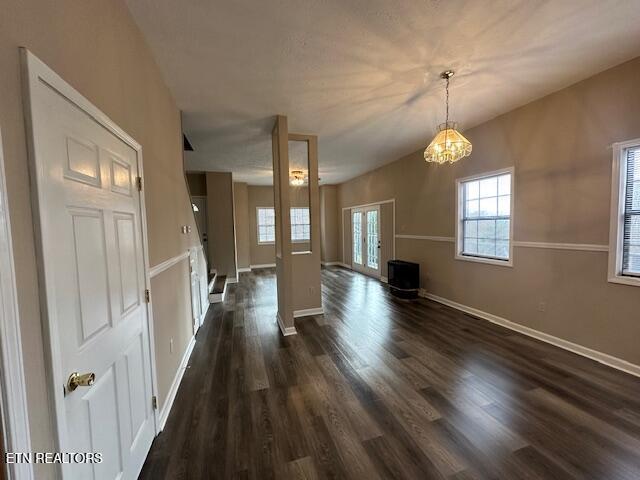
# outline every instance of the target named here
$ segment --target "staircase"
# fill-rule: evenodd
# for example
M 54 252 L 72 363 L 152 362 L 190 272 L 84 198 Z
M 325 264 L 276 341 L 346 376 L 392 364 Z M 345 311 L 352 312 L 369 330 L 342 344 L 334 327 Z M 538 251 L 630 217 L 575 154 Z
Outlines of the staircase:
M 215 271 L 209 274 L 209 299 L 210 303 L 218 303 L 223 302 L 226 293 L 227 279 L 226 275 L 219 275 Z

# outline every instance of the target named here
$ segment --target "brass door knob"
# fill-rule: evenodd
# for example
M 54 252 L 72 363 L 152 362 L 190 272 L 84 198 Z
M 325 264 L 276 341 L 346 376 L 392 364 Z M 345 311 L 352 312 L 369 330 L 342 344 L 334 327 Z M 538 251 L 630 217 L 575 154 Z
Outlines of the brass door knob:
M 69 377 L 67 383 L 67 392 L 72 392 L 80 386 L 92 386 L 95 381 L 95 373 L 88 373 L 80 374 L 77 372 L 73 372 Z

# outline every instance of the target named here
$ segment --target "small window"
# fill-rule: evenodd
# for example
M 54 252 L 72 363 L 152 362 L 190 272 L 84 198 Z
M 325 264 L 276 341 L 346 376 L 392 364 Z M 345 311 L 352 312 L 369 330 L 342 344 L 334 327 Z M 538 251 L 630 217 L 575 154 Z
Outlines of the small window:
M 275 243 L 275 212 L 273 207 L 257 207 L 258 244 L 271 244 Z
M 508 169 L 463 179 L 457 181 L 458 197 L 457 222 L 457 244 L 456 259 L 467 260 L 512 266 L 512 235 L 513 169 Z
M 310 241 L 310 221 L 309 208 L 305 207 L 301 208 L 291 208 L 291 237 L 293 242 L 306 242 Z
M 640 285 L 640 139 L 615 145 L 614 146 L 611 223 L 609 263 L 609 281 L 634 285 Z

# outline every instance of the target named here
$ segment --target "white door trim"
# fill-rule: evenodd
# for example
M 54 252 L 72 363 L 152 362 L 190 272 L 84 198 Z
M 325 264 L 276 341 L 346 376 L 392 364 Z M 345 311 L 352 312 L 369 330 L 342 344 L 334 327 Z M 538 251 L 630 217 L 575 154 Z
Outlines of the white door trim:
M 31 179 L 31 192 L 38 262 L 43 330 L 45 355 L 48 359 L 48 379 L 49 395 L 54 415 L 55 448 L 59 450 L 61 445 L 67 445 L 64 429 L 59 427 L 59 419 L 64 417 L 64 398 L 61 386 L 65 377 L 61 369 L 61 351 L 55 339 L 59 338 L 59 334 L 51 297 L 47 297 L 47 292 L 53 291 L 53 282 L 43 267 L 43 247 L 41 239 L 41 212 L 39 207 L 44 200 L 38 187 L 44 180 L 45 174 L 42 163 L 42 154 L 35 148 L 32 121 L 34 108 L 30 94 L 40 82 L 44 83 L 57 92 L 130 147 L 136 152 L 139 176 L 144 178 L 142 148 L 135 140 L 120 128 L 108 117 L 46 65 L 25 48 L 20 48 L 22 69 L 23 90 Z M 152 394 L 156 396 L 158 391 L 155 358 L 152 304 L 147 303 L 147 316 Z M 147 220 L 144 194 L 140 192 L 140 210 L 142 229 L 143 259 L 145 275 L 145 288 L 150 290 Z M 155 434 L 159 432 L 159 418 L 157 410 L 153 410 Z M 61 466 L 57 465 L 59 476 L 62 472 Z
M 0 361 L 0 405 L 3 423 L 3 441 L 6 452 L 31 452 L 31 445 L 23 359 L 15 271 L 6 185 L 1 133 L 0 135 L 0 350 L 1 354 Z M 21 464 L 7 464 L 9 478 L 13 480 L 34 479 L 32 464 Z

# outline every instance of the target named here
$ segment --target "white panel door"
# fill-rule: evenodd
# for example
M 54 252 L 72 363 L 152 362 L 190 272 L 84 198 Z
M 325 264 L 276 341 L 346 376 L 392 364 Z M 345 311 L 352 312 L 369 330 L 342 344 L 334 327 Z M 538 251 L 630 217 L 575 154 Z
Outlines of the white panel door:
M 194 335 L 197 332 L 201 324 L 201 315 L 202 311 L 201 292 L 197 249 L 191 248 L 189 257 L 190 263 L 191 295 L 192 302 L 193 331 Z
M 152 379 L 147 305 L 144 298 L 145 276 L 140 194 L 136 187 L 139 164 L 138 152 L 68 97 L 78 94 L 36 59 L 30 56 L 29 73 L 30 119 L 32 127 L 33 164 L 36 171 L 42 266 L 46 284 L 47 324 L 50 342 L 59 449 L 66 452 L 100 452 L 103 457 L 102 463 L 65 465 L 61 466 L 64 479 L 132 479 L 137 477 L 156 432 L 152 407 Z M 73 372 L 95 374 L 95 383 L 71 389 L 66 381 Z M 57 80 L 55 89 L 35 74 L 49 71 L 49 80 Z M 67 88 L 63 96 L 56 88 Z
M 200 247 L 198 250 L 198 267 L 200 288 L 201 316 L 200 322 L 201 326 L 204 321 L 208 308 L 210 304 L 209 300 L 208 277 L 208 271 L 204 248 Z
M 378 205 L 364 207 L 352 210 L 352 228 L 353 236 L 352 241 L 353 261 L 352 268 L 363 273 L 376 277 L 380 277 L 381 268 L 380 261 L 380 214 Z

